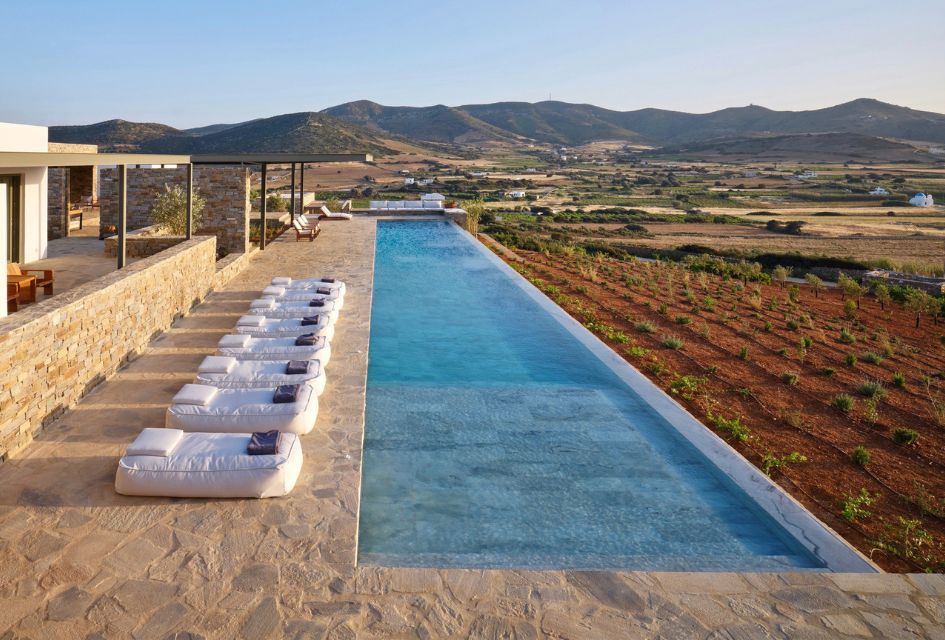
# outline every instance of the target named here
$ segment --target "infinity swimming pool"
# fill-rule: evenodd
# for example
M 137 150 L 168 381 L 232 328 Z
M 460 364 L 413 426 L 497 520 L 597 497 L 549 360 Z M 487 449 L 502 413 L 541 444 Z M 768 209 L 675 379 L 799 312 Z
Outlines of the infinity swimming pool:
M 359 537 L 359 562 L 392 566 L 559 568 L 662 570 L 774 570 L 819 568 L 824 566 L 682 436 L 669 422 L 520 286 L 508 272 L 454 224 L 436 221 L 378 222 L 370 347 Z

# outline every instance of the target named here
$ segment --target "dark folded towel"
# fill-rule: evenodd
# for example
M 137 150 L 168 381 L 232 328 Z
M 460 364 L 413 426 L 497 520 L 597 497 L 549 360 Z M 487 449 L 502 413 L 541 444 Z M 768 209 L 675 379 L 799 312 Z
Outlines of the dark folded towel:
M 309 372 L 309 368 L 311 361 L 303 360 L 288 361 L 285 372 L 288 375 L 293 375 L 306 374 Z
M 265 432 L 253 432 L 246 451 L 250 455 L 275 455 L 278 451 L 281 434 L 277 429 Z
M 303 317 L 301 321 L 301 326 L 312 326 L 320 324 L 320 316 L 316 314 L 315 316 Z
M 328 283 L 335 283 L 337 279 L 333 278 L 321 278 L 321 282 Z
M 297 337 L 295 341 L 295 346 L 315 346 L 317 342 L 317 336 L 313 333 L 309 334 L 305 334 Z
M 316 294 L 323 295 L 330 295 L 331 293 L 331 289 L 329 288 L 317 288 L 316 290 Z
M 310 307 L 324 307 L 326 303 L 327 302 L 323 299 L 312 299 L 309 304 Z
M 301 389 L 301 385 L 279 385 L 274 392 L 273 401 L 275 403 L 293 403 L 297 401 Z

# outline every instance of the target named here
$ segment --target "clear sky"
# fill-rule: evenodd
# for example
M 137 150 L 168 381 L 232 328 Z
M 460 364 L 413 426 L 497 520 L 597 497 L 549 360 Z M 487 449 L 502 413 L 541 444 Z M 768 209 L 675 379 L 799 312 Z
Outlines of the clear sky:
M 753 103 L 777 109 L 815 109 L 866 96 L 918 109 L 945 112 L 945 0 L 609 0 L 398 0 L 147 1 L 95 2 L 30 0 L 3 4 L 1 47 L 5 79 L 0 96 L 0 120 L 37 124 L 85 124 L 113 118 L 160 122 L 185 128 L 322 108 L 360 98 L 391 105 L 470 104 L 505 100 L 536 101 L 550 98 L 623 110 L 652 107 L 701 112 Z

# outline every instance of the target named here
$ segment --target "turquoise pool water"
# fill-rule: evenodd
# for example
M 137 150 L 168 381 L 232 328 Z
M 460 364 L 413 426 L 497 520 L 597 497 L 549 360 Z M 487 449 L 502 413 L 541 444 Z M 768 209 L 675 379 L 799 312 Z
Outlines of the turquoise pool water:
M 380 222 L 378 223 L 359 535 L 359 562 L 392 566 L 637 569 L 642 570 L 782 570 L 822 566 L 602 362 L 476 247 L 470 237 L 446 222 Z

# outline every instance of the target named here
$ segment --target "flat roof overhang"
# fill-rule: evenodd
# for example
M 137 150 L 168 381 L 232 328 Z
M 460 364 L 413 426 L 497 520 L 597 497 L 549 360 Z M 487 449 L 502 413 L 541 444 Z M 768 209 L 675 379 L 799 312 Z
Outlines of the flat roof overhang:
M 258 165 L 265 164 L 369 162 L 373 161 L 372 154 L 303 154 L 279 153 L 213 154 L 179 155 L 173 154 L 103 153 L 16 152 L 0 152 L 0 168 L 37 167 L 105 166 L 112 165 L 176 165 L 199 164 L 249 164 Z
M 373 154 L 307 154 L 285 153 L 237 153 L 235 154 L 195 154 L 189 157 L 194 164 L 281 164 L 302 163 L 306 164 L 323 163 L 366 162 L 373 162 Z
M 0 168 L 33 167 L 61 167 L 84 166 L 117 165 L 170 165 L 191 164 L 191 157 L 187 155 L 104 153 L 69 153 L 47 152 L 0 152 Z

